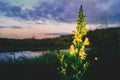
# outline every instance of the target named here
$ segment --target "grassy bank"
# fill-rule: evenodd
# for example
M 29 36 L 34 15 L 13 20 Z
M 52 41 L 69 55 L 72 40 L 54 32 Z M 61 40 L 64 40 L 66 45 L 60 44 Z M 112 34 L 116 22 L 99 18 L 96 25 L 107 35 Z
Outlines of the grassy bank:
M 21 39 L 23 40 L 17 39 L 12 39 L 0 38 L 0 50 L 1 52 L 6 51 L 27 51 L 25 50 L 33 51 L 48 50 L 53 50 L 62 49 L 66 49 L 70 46 L 72 39 L 71 37 L 67 36 L 68 37 L 64 36 L 59 37 L 50 39 L 40 39 L 42 40 L 36 39 Z

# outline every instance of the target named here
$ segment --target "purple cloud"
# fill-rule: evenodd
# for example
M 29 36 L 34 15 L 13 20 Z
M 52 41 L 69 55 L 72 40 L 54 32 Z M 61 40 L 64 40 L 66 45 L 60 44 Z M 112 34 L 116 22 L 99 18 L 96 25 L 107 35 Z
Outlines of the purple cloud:
M 87 16 L 86 19 L 90 23 L 101 23 L 102 20 L 103 22 L 103 18 L 109 23 L 119 23 L 120 21 L 120 12 L 119 8 L 120 0 L 117 0 L 117 2 L 113 0 L 88 0 L 90 1 L 86 0 L 56 0 L 53 2 L 42 2 L 38 3 L 38 4 L 36 7 L 35 5 L 33 10 L 29 10 L 29 9 L 24 10 L 19 6 L 14 6 L 7 3 L 1 2 L 0 3 L 0 14 L 5 16 L 12 17 L 16 17 L 26 20 L 33 20 L 44 19 L 48 19 L 57 21 L 62 22 L 69 22 L 67 23 L 75 22 L 78 14 L 80 4 L 83 4 L 84 10 L 85 15 Z

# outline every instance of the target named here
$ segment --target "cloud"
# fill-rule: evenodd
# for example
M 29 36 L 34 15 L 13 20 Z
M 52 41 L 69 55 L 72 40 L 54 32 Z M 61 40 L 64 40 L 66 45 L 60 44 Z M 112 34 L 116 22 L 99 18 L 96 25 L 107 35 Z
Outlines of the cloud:
M 0 28 L 5 28 L 7 26 L 0 26 Z
M 1 0 L 3 1 L 0 0 L 0 2 L 2 2 L 10 4 L 12 6 L 20 6 L 23 10 L 28 9 L 33 9 L 34 7 L 34 5 L 35 7 L 38 2 L 40 2 L 38 3 L 45 2 L 53 2 L 55 0 Z
M 12 26 L 9 28 L 20 29 L 23 27 L 17 26 Z
M 0 28 L 11 28 L 18 29 L 22 29 L 22 27 L 18 26 L 0 26 Z
M 80 5 L 81 4 L 83 4 L 84 8 L 84 12 L 86 15 L 87 16 L 86 19 L 90 23 L 101 23 L 105 21 L 105 20 L 109 23 L 119 23 L 120 21 L 120 10 L 117 8 L 119 8 L 120 0 L 115 1 L 113 0 L 27 0 L 23 1 L 13 0 L 6 0 L 2 1 L 0 0 L 0 15 L 6 16 L 14 18 L 17 18 L 15 17 L 25 20 L 33 20 L 33 21 L 42 19 L 43 20 L 45 19 L 58 21 L 59 22 L 65 22 L 70 23 L 75 22 L 77 17 Z
M 45 35 L 52 35 L 61 36 L 71 34 L 69 33 L 45 33 Z

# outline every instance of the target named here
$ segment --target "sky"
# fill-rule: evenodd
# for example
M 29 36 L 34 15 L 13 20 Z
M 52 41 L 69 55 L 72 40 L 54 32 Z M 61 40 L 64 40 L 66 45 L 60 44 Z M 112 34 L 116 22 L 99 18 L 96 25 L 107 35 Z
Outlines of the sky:
M 30 38 L 34 36 L 35 37 L 40 39 L 45 38 L 55 37 L 61 35 L 71 34 L 72 32 L 72 30 L 74 30 L 76 25 L 76 21 L 80 5 L 82 4 L 84 9 L 84 12 L 86 16 L 85 20 L 87 20 L 89 24 L 88 24 L 87 28 L 92 30 L 96 28 L 96 26 L 101 25 L 106 25 L 104 24 L 118 26 L 120 22 L 120 9 L 119 3 L 120 5 L 120 0 L 0 0 L 0 37 L 11 38 L 20 38 L 18 39 L 26 38 Z

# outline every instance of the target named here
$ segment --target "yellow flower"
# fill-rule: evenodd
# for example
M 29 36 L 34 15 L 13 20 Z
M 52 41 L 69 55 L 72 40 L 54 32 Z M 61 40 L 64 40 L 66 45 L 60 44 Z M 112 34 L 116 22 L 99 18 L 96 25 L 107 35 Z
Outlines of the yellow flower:
M 82 42 L 82 35 L 80 34 L 76 36 L 75 35 L 75 40 L 79 42 Z
M 74 30 L 72 31 L 74 35 L 75 33 L 75 35 L 79 33 L 78 32 Z
M 76 26 L 76 30 L 79 30 L 81 26 L 79 24 Z
M 85 50 L 83 49 L 81 49 L 80 52 L 80 56 L 82 60 L 85 60 L 86 56 Z
M 87 32 L 86 28 L 82 28 L 81 32 L 84 36 L 85 34 L 86 36 Z
M 65 70 L 63 67 L 61 71 L 64 76 L 66 73 L 66 69 Z
M 90 43 L 89 39 L 87 38 L 85 38 L 84 45 L 89 45 Z
M 75 54 L 74 45 L 71 45 L 69 50 L 70 54 Z
M 72 41 L 75 46 L 77 44 L 75 39 Z
M 84 66 L 83 64 L 85 70 L 86 70 L 89 64 L 87 61 L 85 64 L 84 62 Z
M 64 59 L 64 55 L 61 55 L 60 58 L 60 63 L 62 63 Z
M 86 45 L 82 45 L 81 50 L 84 50 L 85 46 Z

